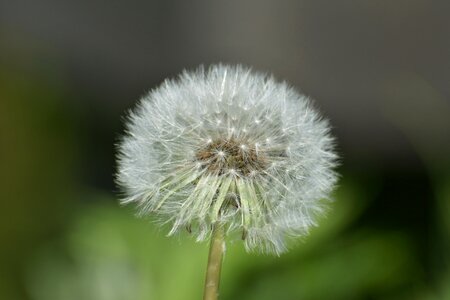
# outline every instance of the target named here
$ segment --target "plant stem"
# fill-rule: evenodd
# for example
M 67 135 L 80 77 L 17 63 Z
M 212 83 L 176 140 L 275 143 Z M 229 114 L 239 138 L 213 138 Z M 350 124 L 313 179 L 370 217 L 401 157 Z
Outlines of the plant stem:
M 206 276 L 203 300 L 218 300 L 221 268 L 224 250 L 225 250 L 224 233 L 224 225 L 217 221 L 213 226 L 212 236 L 211 237 L 210 246 Z

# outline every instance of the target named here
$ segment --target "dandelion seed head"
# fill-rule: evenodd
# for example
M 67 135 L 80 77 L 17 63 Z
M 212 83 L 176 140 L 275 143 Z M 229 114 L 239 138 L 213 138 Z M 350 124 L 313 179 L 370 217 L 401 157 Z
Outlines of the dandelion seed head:
M 198 241 L 208 238 L 212 224 L 219 221 L 225 223 L 229 233 L 240 231 L 247 249 L 278 253 L 285 251 L 287 237 L 305 235 L 311 227 L 316 225 L 317 216 L 324 211 L 327 201 L 336 181 L 335 167 L 337 158 L 328 124 L 313 107 L 310 100 L 283 82 L 278 82 L 272 77 L 241 66 L 214 65 L 208 69 L 200 68 L 193 72 L 184 72 L 177 79 L 169 80 L 143 97 L 135 109 L 129 114 L 126 133 L 119 145 L 117 181 L 126 194 L 121 203 L 136 203 L 140 215 L 154 215 L 164 223 L 171 224 L 170 235 L 188 227 Z

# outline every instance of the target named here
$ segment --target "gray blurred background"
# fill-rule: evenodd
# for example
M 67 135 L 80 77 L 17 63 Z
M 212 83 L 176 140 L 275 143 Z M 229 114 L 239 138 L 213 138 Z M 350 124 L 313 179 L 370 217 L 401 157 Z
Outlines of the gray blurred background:
M 17 64 L 22 68 L 42 73 L 61 72 L 66 76 L 72 90 L 81 97 L 72 105 L 89 108 L 87 113 L 97 122 L 113 117 L 132 105 L 136 99 L 167 77 L 174 76 L 183 69 L 220 62 L 246 64 L 258 70 L 272 72 L 317 100 L 319 107 L 331 118 L 345 153 L 353 159 L 372 159 L 374 154 L 393 163 L 403 164 L 411 160 L 410 145 L 398 131 L 392 119 L 402 117 L 416 123 L 432 121 L 435 116 L 412 110 L 417 106 L 428 106 L 427 94 L 432 93 L 448 109 L 450 93 L 450 2 L 420 0 L 386 1 L 130 1 L 2 1 L 0 6 L 1 50 L 6 63 L 11 63 L 11 57 L 24 56 Z

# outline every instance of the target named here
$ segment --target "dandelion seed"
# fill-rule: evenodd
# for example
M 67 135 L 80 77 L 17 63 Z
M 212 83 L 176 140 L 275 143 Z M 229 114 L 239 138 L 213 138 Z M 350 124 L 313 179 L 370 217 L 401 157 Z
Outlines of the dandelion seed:
M 119 146 L 117 182 L 124 190 L 126 196 L 121 203 L 137 203 L 139 214 L 156 216 L 164 223 L 171 224 L 170 235 L 186 229 L 199 240 L 209 238 L 214 224 L 220 223 L 227 235 L 243 237 L 246 249 L 280 254 L 286 250 L 287 237 L 304 235 L 316 222 L 316 217 L 323 212 L 328 197 L 336 181 L 336 176 L 333 170 L 336 159 L 328 124 L 313 108 L 310 100 L 283 82 L 277 82 L 271 77 L 240 66 L 215 65 L 208 69 L 200 68 L 193 72 L 185 72 L 176 80 L 166 80 L 164 84 L 141 99 L 140 103 L 129 115 L 126 133 Z

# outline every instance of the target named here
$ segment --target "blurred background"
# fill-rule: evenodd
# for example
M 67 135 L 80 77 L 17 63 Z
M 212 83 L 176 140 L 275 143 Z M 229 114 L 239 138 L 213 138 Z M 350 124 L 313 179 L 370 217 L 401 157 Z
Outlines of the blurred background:
M 208 245 L 195 243 L 188 235 L 170 239 L 149 221 L 134 218 L 132 207 L 119 207 L 117 189 L 113 183 L 115 145 L 123 129 L 123 114 L 147 91 L 183 70 L 218 62 L 246 64 L 258 70 L 272 72 L 315 99 L 318 107 L 331 120 L 342 160 L 340 180 L 331 212 L 312 233 L 282 257 L 246 254 L 240 242 L 229 243 L 223 269 L 220 299 L 334 299 L 450 299 L 450 1 L 410 0 L 386 1 L 278 1 L 274 0 L 224 1 L 134 1 L 0 0 L 0 299 L 11 300 L 116 300 L 127 299 L 148 300 L 201 299 Z

